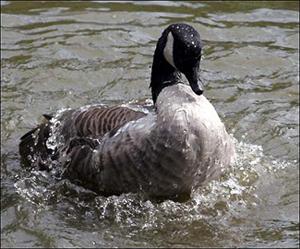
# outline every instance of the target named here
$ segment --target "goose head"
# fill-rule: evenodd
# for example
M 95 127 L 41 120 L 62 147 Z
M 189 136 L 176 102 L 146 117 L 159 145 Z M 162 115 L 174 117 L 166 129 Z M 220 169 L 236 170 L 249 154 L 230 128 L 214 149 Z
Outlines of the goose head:
M 157 43 L 154 55 L 152 67 L 151 80 L 150 86 L 152 91 L 152 96 L 154 104 L 160 92 L 164 87 L 178 83 L 181 78 L 181 73 L 185 76 L 195 94 L 200 95 L 203 93 L 203 87 L 199 79 L 199 69 L 201 57 L 202 44 L 201 42 L 199 33 L 191 26 L 183 23 L 176 23 L 168 26 L 163 32 Z

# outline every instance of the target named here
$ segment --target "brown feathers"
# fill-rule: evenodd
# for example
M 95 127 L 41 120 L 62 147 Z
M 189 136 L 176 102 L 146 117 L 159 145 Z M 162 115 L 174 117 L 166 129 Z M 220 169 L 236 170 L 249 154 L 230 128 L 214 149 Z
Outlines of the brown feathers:
M 67 110 L 60 114 L 58 120 L 49 115 L 45 114 L 43 115 L 44 119 L 42 123 L 21 137 L 19 148 L 21 158 L 24 164 L 39 168 L 40 169 L 49 169 L 49 160 L 55 158 L 59 157 L 60 151 L 56 151 L 56 148 L 49 148 L 47 145 L 47 139 L 51 136 L 51 132 L 57 121 L 59 121 L 62 125 L 61 132 L 60 132 L 64 139 L 65 146 L 64 151 L 70 152 L 77 146 L 87 146 L 91 148 L 95 147 L 96 145 L 106 133 L 116 131 L 127 122 L 138 119 L 146 114 L 124 107 L 113 107 L 93 106 L 83 110 Z

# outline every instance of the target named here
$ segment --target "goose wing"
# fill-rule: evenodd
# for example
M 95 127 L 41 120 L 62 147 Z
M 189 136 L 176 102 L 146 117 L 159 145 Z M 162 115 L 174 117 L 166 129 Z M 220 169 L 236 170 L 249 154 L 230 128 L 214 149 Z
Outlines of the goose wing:
M 134 120 L 136 120 L 146 115 L 145 113 L 141 112 L 125 107 L 120 106 L 112 107 L 96 106 L 92 106 L 85 110 L 75 111 L 71 116 L 67 118 L 63 127 L 62 133 L 66 138 L 78 136 L 78 137 L 101 138 L 107 133 L 119 128 L 128 122 Z M 61 118 L 64 119 L 64 117 Z
M 58 122 L 61 126 L 61 129 L 53 131 L 59 133 L 54 135 L 63 136 L 65 145 L 73 144 L 70 141 L 76 141 L 76 146 L 87 146 L 92 148 L 91 144 L 95 144 L 96 140 L 98 142 L 105 134 L 109 132 L 113 133 L 129 121 L 136 120 L 146 115 L 147 114 L 125 107 L 119 106 L 113 107 L 97 106 L 93 106 L 83 109 L 73 109 L 64 111 L 57 116 L 55 116 L 44 114 L 45 121 L 22 136 L 20 140 L 19 149 L 22 161 L 26 165 L 37 166 L 41 169 L 48 169 L 49 160 L 56 159 L 59 155 L 59 151 L 56 151 L 56 148 L 49 148 L 47 145 L 48 138 L 52 135 L 53 129 Z

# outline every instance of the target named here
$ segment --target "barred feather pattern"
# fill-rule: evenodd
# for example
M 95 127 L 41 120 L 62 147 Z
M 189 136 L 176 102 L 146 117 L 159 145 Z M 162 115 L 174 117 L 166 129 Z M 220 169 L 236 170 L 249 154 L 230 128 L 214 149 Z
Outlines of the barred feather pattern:
M 129 121 L 138 119 L 141 117 L 145 116 L 145 113 L 136 111 L 126 107 L 117 106 L 115 107 L 93 106 L 83 110 L 77 110 L 64 113 L 59 119 L 63 122 L 62 133 L 66 140 L 69 140 L 70 138 L 78 136 L 79 137 L 100 138 L 106 133 L 115 131 Z
M 49 169 L 47 165 L 51 159 L 59 157 L 62 152 L 74 150 L 75 147 L 86 146 L 90 148 L 95 147 L 106 133 L 113 134 L 122 126 L 128 122 L 139 118 L 146 115 L 142 112 L 136 111 L 126 107 L 116 106 L 117 107 L 91 106 L 86 108 L 65 110 L 53 117 L 46 115 L 47 120 L 24 135 L 21 139 L 19 146 L 21 157 L 25 165 L 28 165 L 42 169 Z M 54 144 L 58 145 L 58 147 L 48 148 L 47 141 L 53 135 L 58 137 L 63 140 L 54 139 Z M 75 142 L 77 146 L 73 146 Z
M 172 144 L 172 148 L 168 148 L 168 153 L 166 153 L 166 140 L 170 133 L 168 132 L 158 132 L 157 127 L 153 127 L 156 118 L 153 114 L 132 122 L 111 137 L 105 135 L 102 143 L 95 148 L 84 146 L 80 146 L 74 147 L 68 157 L 68 161 L 64 166 L 65 176 L 79 182 L 83 185 L 105 194 L 119 194 L 125 192 L 137 192 L 141 191 L 153 196 L 162 196 L 174 197 L 183 194 L 189 194 L 191 187 L 191 182 L 187 177 L 191 178 L 191 171 L 187 174 L 183 174 L 187 169 L 184 156 L 182 152 L 182 148 L 184 141 L 177 141 L 178 145 Z

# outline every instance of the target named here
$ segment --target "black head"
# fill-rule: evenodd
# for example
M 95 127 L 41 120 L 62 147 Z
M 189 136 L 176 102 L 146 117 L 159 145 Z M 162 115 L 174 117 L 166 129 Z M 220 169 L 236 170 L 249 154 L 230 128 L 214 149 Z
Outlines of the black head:
M 187 79 L 192 89 L 197 95 L 201 95 L 203 92 L 203 88 L 199 78 L 199 70 L 202 46 L 199 33 L 191 26 L 183 23 L 179 23 L 177 24 L 173 24 L 167 27 L 163 32 L 157 44 L 153 62 L 151 83 L 150 87 L 152 87 L 152 94 L 155 87 L 161 90 L 164 82 L 174 82 L 179 79 L 178 74 L 183 73 Z M 152 95 L 156 99 L 157 96 Z

